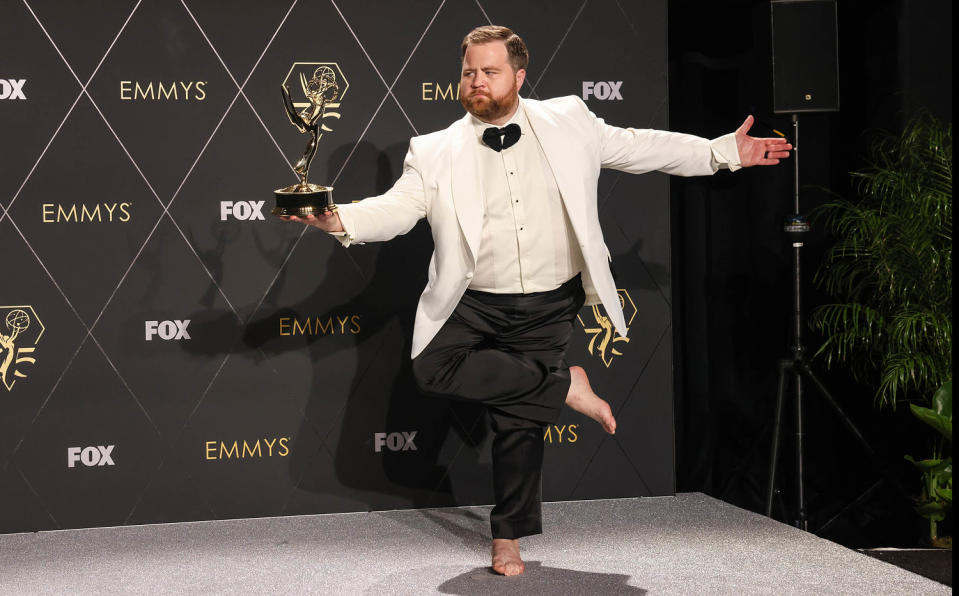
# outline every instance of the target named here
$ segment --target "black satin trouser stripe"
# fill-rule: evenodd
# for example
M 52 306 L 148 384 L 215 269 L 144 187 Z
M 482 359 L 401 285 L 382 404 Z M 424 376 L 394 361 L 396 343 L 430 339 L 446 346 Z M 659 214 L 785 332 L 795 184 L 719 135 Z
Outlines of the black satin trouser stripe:
M 570 382 L 565 355 L 575 318 L 586 299 L 578 275 L 555 291 L 515 296 L 493 295 L 468 291 L 437 335 L 413 362 L 413 371 L 421 390 L 428 394 L 484 404 L 489 407 L 494 429 L 493 460 L 495 507 L 491 516 L 493 538 L 513 538 L 541 532 L 541 481 L 543 454 L 543 425 L 556 422 L 564 405 Z

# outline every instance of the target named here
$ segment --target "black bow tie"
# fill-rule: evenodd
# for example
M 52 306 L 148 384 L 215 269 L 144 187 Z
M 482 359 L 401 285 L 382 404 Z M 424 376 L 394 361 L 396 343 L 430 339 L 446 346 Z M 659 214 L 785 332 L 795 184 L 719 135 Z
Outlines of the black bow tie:
M 521 129 L 518 124 L 512 123 L 502 128 L 490 127 L 485 130 L 482 137 L 485 144 L 493 150 L 498 152 L 515 144 L 521 138 Z

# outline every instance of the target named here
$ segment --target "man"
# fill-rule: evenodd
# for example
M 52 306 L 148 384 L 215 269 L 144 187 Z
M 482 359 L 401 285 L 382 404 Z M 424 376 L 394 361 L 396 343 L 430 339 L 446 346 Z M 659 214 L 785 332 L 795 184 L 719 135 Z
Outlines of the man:
M 369 241 L 384 241 L 409 231 L 424 216 L 430 224 L 435 246 L 427 283 L 417 307 L 412 350 L 414 376 L 424 393 L 480 402 L 488 407 L 494 432 L 493 470 L 496 505 L 491 514 L 492 566 L 497 573 L 514 576 L 525 571 L 517 539 L 541 532 L 541 471 L 543 456 L 543 427 L 556 421 L 564 405 L 597 421 L 607 433 L 616 433 L 616 422 L 608 404 L 592 391 L 583 368 L 565 364 L 566 348 L 577 312 L 586 304 L 603 304 L 616 330 L 625 336 L 626 328 L 597 214 L 597 182 L 602 166 L 636 174 L 656 170 L 685 176 L 712 174 L 718 169 L 777 164 L 792 148 L 782 139 L 759 139 L 746 136 L 753 119 L 749 117 L 737 131 L 713 141 L 687 135 L 659 131 L 624 129 L 606 125 L 575 96 L 539 101 L 519 98 L 529 58 L 524 42 L 506 27 L 488 26 L 471 30 L 462 43 L 461 101 L 468 114 L 444 130 L 411 139 L 401 177 L 386 194 L 339 207 L 338 213 L 287 219 L 313 225 L 337 236 L 344 246 Z

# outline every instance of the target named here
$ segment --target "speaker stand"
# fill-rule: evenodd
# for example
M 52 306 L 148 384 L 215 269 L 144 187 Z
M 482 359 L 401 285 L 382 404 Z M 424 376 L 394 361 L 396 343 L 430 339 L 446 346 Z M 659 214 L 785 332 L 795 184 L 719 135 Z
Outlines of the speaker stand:
M 796 485 L 796 502 L 797 512 L 793 525 L 808 532 L 808 519 L 804 491 L 803 379 L 810 382 L 863 448 L 876 467 L 902 495 L 906 495 L 905 491 L 827 389 L 814 374 L 805 358 L 806 353 L 802 338 L 803 322 L 801 299 L 801 252 L 804 235 L 811 229 L 807 219 L 800 214 L 799 193 L 799 123 L 797 113 L 792 113 L 793 136 L 792 140 L 794 173 L 793 212 L 787 219 L 784 229 L 791 241 L 793 252 L 792 280 L 793 284 L 791 327 L 792 343 L 789 357 L 778 361 L 778 388 L 774 419 L 765 515 L 772 518 L 772 512 L 782 414 L 786 391 L 787 377 L 791 377 L 795 407 Z M 876 489 L 874 485 L 853 502 L 859 502 Z M 835 515 L 826 525 L 835 522 Z

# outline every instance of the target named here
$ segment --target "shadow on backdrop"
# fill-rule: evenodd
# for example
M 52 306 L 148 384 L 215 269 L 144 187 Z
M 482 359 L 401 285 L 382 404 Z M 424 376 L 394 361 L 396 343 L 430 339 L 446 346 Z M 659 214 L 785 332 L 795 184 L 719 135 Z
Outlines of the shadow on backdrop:
M 261 363 L 286 352 L 307 351 L 314 374 L 299 431 L 295 434 L 289 461 L 290 480 L 299 491 L 343 497 L 364 503 L 369 510 L 410 507 L 434 507 L 491 502 L 490 463 L 481 461 L 480 450 L 489 434 L 485 413 L 481 408 L 422 396 L 416 386 L 409 363 L 415 307 L 424 286 L 432 245 L 428 225 L 423 220 L 408 233 L 387 242 L 346 248 L 322 246 L 334 240 L 311 229 L 301 240 L 294 257 L 284 267 L 232 353 Z M 279 318 L 327 320 L 362 311 L 361 330 L 346 341 L 322 341 L 326 335 L 317 333 L 297 337 L 295 341 L 279 341 L 277 334 Z M 399 174 L 390 163 L 401 163 L 407 144 L 380 149 L 364 141 L 357 146 L 351 160 L 376 164 L 375 188 L 368 196 L 385 193 Z M 190 329 L 196 329 L 195 337 L 217 337 L 236 332 L 237 318 L 230 312 L 214 312 L 208 309 L 217 290 L 211 285 L 201 302 L 208 310 L 194 313 Z M 355 375 L 341 404 L 333 403 L 324 385 L 339 371 L 326 368 L 341 357 L 355 362 Z M 320 270 L 325 276 L 310 294 L 293 304 L 284 304 L 280 297 L 289 283 Z M 392 450 L 377 434 L 414 433 L 412 448 Z M 457 457 L 472 460 L 461 483 L 453 483 L 446 462 Z M 312 262 L 310 271 L 293 270 L 303 254 L 326 255 L 324 263 Z M 353 145 L 342 145 L 331 154 L 327 171 L 344 162 Z M 358 272 L 362 279 L 358 291 L 343 298 L 340 280 L 355 280 Z M 282 261 L 282 255 L 257 240 L 256 249 L 266 257 Z M 197 341 L 182 346 L 190 351 L 203 353 L 218 349 Z M 333 459 L 334 484 L 323 470 L 326 460 L 323 450 Z M 294 245 L 292 240 L 280 249 L 288 254 Z M 221 259 L 225 247 L 222 243 L 215 250 Z M 368 190 L 347 181 L 343 186 Z M 330 307 L 330 295 L 341 297 Z

